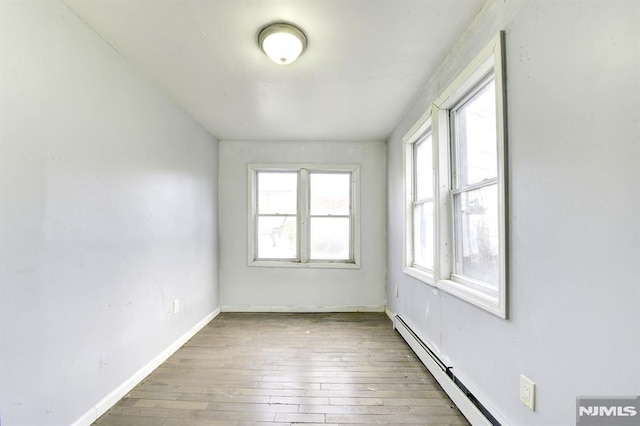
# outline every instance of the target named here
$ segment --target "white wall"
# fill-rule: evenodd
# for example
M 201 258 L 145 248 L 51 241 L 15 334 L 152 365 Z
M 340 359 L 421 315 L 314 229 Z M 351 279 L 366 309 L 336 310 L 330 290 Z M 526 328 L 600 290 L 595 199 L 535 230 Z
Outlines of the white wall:
M 0 421 L 3 425 L 70 424 L 219 306 L 217 259 L 217 141 L 155 89 L 59 1 L 4 1 L 0 2 Z M 174 316 L 172 312 L 172 299 L 181 299 L 183 312 Z
M 490 1 L 388 140 L 388 294 L 390 309 L 405 316 L 425 339 L 438 346 L 463 382 L 497 415 L 511 425 L 575 424 L 575 397 L 583 395 L 640 395 L 640 308 L 640 166 L 640 3 L 636 0 L 602 1 Z M 402 274 L 403 207 L 401 138 L 441 91 L 499 29 L 506 30 L 508 110 L 510 305 L 508 321 L 501 319 Z M 537 412 L 530 412 L 518 399 L 519 374 L 526 375 L 538 385 Z M 394 286 L 399 285 L 399 298 L 395 299 Z
M 221 141 L 219 170 L 220 238 L 222 249 L 220 256 L 221 301 L 223 310 L 350 310 L 354 309 L 383 310 L 385 303 L 386 238 L 385 185 L 385 144 L 381 142 L 237 142 Z M 247 166 L 251 163 L 333 163 L 359 164 L 361 184 L 361 269 L 329 269 L 248 267 L 247 262 L 247 212 Z

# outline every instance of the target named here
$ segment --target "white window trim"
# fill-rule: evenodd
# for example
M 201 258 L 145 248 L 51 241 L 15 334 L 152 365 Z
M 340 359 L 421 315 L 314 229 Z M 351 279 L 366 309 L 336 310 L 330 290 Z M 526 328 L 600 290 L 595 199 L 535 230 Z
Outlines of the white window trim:
M 409 131 L 403 139 L 405 179 L 405 198 L 411 201 L 411 187 L 407 188 L 413 173 L 406 152 L 428 127 L 430 121 L 434 149 L 433 160 L 436 171 L 435 178 L 435 200 L 434 217 L 436 229 L 435 236 L 435 248 L 434 271 L 432 275 L 411 266 L 412 234 L 413 223 L 411 209 L 405 204 L 405 245 L 404 272 L 409 275 L 481 308 L 501 318 L 507 318 L 507 301 L 508 297 L 507 274 L 507 203 L 506 116 L 506 95 L 504 57 L 504 32 L 500 31 L 491 41 L 450 84 L 435 101 L 432 106 Z M 453 251 L 453 215 L 451 189 L 451 137 L 449 117 L 449 111 L 490 73 L 494 74 L 496 91 L 498 162 L 499 238 L 499 279 L 497 292 L 479 283 L 452 273 Z
M 415 144 L 422 140 L 427 134 L 432 133 L 433 138 L 432 121 L 432 113 L 429 109 L 406 134 L 403 138 L 403 154 L 405 175 L 404 180 L 405 208 L 405 216 L 403 273 L 425 282 L 431 285 L 435 285 L 435 279 L 434 270 L 414 265 L 414 208 L 413 204 L 415 187 L 414 158 L 414 150 Z M 436 205 L 437 201 L 435 191 L 434 193 L 434 223 L 438 223 L 435 219 L 437 212 Z M 435 165 L 436 156 L 432 156 Z M 432 149 L 435 140 L 432 138 Z M 436 248 L 434 243 L 434 254 Z
M 360 269 L 360 214 L 359 210 L 360 190 L 359 165 L 348 164 L 248 164 L 248 233 L 247 237 L 248 245 L 248 265 L 258 267 L 301 268 Z M 307 179 L 308 173 L 303 173 L 299 182 L 298 195 L 298 231 L 299 259 L 265 260 L 256 259 L 256 204 L 256 178 L 257 172 L 265 171 L 296 172 L 303 170 L 314 172 L 350 172 L 352 177 L 351 186 L 351 201 L 352 229 L 350 245 L 352 252 L 352 260 L 308 260 L 308 236 L 304 229 L 308 229 L 306 223 L 309 216 L 308 207 L 308 183 Z

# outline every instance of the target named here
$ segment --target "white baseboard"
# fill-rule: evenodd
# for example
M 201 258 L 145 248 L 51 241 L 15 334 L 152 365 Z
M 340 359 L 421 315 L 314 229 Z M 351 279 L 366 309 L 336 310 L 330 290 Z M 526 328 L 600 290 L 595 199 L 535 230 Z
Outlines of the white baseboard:
M 388 307 L 385 307 L 385 313 L 393 323 L 394 327 L 395 330 L 395 321 L 394 321 L 396 314 L 388 309 Z
M 154 370 L 164 362 L 174 353 L 222 311 L 218 308 L 209 314 L 176 340 L 169 346 L 105 397 L 73 423 L 73 426 L 89 426 L 114 405 L 143 380 Z
M 238 306 L 228 305 L 221 308 L 222 312 L 240 312 L 271 313 L 318 313 L 341 312 L 385 312 L 385 307 L 381 305 L 363 306 L 248 306 L 244 305 Z

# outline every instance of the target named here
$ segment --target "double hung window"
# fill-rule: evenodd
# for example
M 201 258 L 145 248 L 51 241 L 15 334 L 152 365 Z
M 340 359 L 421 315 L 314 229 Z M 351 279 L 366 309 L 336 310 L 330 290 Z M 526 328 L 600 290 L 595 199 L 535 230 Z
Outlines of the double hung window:
M 453 230 L 455 250 L 453 272 L 458 279 L 466 279 L 480 283 L 496 290 L 499 279 L 499 234 L 498 167 L 496 125 L 495 78 L 492 74 L 450 111 L 451 144 L 454 160 L 452 164 L 451 193 L 453 204 Z
M 250 165 L 249 174 L 252 213 L 249 219 L 249 264 L 257 266 L 280 266 L 357 267 L 359 255 L 357 242 L 359 227 L 357 220 L 358 166 L 292 166 Z
M 405 138 L 406 198 L 407 202 L 406 211 L 406 228 L 405 272 L 422 280 L 432 283 L 434 270 L 435 228 L 435 210 L 433 144 L 433 137 L 430 119 L 426 119 L 416 130 L 411 133 L 409 138 Z
M 414 234 L 413 237 L 413 249 L 414 255 L 413 262 L 415 266 L 423 268 L 429 271 L 433 270 L 434 214 L 433 170 L 432 153 L 432 136 L 430 130 L 421 140 L 414 144 L 413 150 L 413 154 L 415 173 L 413 211 Z
M 259 171 L 255 173 L 257 198 L 256 209 L 256 230 L 257 244 L 255 248 L 257 258 L 266 259 L 298 259 L 297 243 L 298 239 L 298 185 L 299 177 L 297 172 L 291 171 Z

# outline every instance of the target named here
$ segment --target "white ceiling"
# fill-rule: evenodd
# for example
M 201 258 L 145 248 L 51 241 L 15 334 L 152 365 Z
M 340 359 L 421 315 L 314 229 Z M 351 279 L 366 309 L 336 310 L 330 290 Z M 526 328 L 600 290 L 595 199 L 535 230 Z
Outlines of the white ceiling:
M 322 141 L 345 140 L 385 140 L 401 117 L 483 5 L 485 0 L 64 0 L 81 18 L 131 63 L 152 80 L 215 137 L 221 140 L 309 140 Z M 257 45 L 257 34 L 265 24 L 282 20 L 294 23 L 305 31 L 309 43 L 307 51 L 292 65 L 283 66 L 272 63 Z

